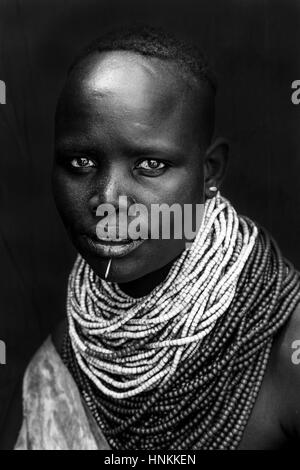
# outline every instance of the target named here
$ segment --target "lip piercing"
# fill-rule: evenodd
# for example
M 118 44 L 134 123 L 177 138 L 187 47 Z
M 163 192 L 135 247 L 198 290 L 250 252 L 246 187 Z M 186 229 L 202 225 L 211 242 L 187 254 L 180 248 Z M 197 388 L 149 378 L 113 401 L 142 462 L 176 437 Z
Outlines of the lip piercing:
M 109 273 L 111 265 L 112 259 L 111 257 L 110 260 L 109 260 L 105 274 L 105 279 L 106 279 Z

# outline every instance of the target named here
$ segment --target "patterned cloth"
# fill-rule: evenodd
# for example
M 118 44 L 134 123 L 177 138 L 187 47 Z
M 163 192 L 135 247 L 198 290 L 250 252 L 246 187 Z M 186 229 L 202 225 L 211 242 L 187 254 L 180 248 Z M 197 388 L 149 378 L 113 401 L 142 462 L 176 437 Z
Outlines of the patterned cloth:
M 69 372 L 63 363 L 50 338 L 49 337 L 31 361 L 26 371 L 23 383 L 23 424 L 14 450 L 109 450 L 110 448 L 89 411 L 81 399 L 78 389 Z

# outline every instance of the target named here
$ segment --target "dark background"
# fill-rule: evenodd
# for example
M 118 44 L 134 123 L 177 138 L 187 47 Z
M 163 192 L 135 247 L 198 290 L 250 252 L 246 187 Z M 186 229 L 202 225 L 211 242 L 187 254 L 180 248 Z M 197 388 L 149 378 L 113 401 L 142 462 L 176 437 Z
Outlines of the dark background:
M 5 431 L 6 414 L 17 378 L 32 354 L 63 314 L 67 279 L 74 257 L 74 252 L 67 238 L 52 201 L 50 179 L 53 139 L 53 117 L 56 99 L 63 82 L 67 66 L 83 45 L 113 25 L 135 20 L 166 26 L 171 30 L 193 38 L 207 54 L 215 69 L 219 83 L 217 103 L 217 129 L 219 134 L 229 138 L 231 145 L 231 161 L 223 192 L 240 211 L 261 223 L 270 230 L 279 243 L 284 254 L 300 268 L 300 251 L 298 247 L 300 236 L 299 146 L 300 108 L 291 103 L 291 82 L 300 78 L 300 0 L 184 0 L 180 1 L 86 0 L 0 0 L 0 78 L 7 84 L 7 105 L 0 105 L 0 338 L 7 344 L 7 366 L 0 366 L 0 434 Z

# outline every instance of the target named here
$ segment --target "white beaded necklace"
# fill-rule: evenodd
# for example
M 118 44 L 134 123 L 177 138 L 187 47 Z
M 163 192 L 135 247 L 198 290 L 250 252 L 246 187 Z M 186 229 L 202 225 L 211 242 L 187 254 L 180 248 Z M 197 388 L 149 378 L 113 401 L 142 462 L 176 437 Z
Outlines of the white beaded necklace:
M 126 295 L 116 283 L 101 280 L 79 255 L 70 274 L 68 288 L 67 309 L 70 339 L 80 368 L 105 395 L 119 399 L 131 397 L 152 389 L 166 382 L 176 370 L 179 363 L 191 356 L 200 345 L 204 337 L 210 333 L 219 318 L 226 313 L 234 296 L 239 276 L 253 248 L 257 234 L 257 228 L 253 222 L 247 221 L 252 230 L 250 234 L 247 224 L 239 217 L 230 202 L 218 193 L 214 197 L 206 201 L 202 225 L 194 241 L 174 263 L 166 279 L 148 295 L 137 299 Z

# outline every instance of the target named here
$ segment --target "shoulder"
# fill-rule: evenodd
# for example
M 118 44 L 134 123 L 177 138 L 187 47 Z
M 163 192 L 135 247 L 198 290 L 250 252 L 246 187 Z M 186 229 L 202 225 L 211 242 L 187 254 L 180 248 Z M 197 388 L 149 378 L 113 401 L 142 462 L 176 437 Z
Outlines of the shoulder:
M 280 403 L 279 409 L 281 410 L 281 422 L 283 427 L 290 436 L 300 438 L 300 305 L 299 303 L 289 320 L 280 331 L 275 339 L 270 360 L 270 370 L 273 384 L 277 390 Z
M 66 369 L 58 353 L 51 336 L 49 336 L 37 351 L 31 360 L 26 370 L 23 382 L 23 395 L 26 400 L 24 400 L 24 408 L 32 408 L 44 404 L 47 393 L 51 396 L 56 393 L 59 393 L 61 388 L 65 387 L 68 382 L 68 374 L 66 374 Z

